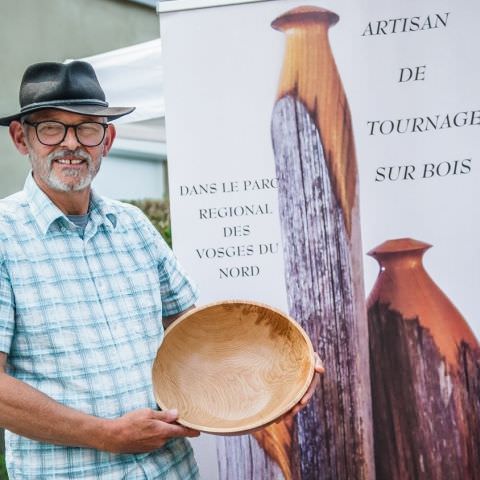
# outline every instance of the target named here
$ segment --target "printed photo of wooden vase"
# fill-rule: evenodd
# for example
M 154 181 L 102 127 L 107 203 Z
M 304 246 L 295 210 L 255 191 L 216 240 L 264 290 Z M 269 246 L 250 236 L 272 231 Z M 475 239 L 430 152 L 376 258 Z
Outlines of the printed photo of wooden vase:
M 276 100 L 272 114 L 271 129 L 276 171 L 278 180 L 279 214 L 282 233 L 286 288 L 290 315 L 298 321 L 307 332 L 324 363 L 326 370 L 316 394 L 308 408 L 298 415 L 293 426 L 286 425 L 270 428 L 268 437 L 259 437 L 259 441 L 272 458 L 288 458 L 283 470 L 285 478 L 302 479 L 346 479 L 365 480 L 373 477 L 373 464 L 368 357 L 368 328 L 366 315 L 359 214 L 358 173 L 350 109 L 329 41 L 328 30 L 340 20 L 338 15 L 326 9 L 310 6 L 301 6 L 288 11 L 273 21 L 272 27 L 284 34 L 285 52 Z M 275 451 L 271 444 L 282 447 Z
M 463 316 L 429 276 L 422 263 L 423 255 L 432 245 L 407 238 L 386 241 L 368 253 L 380 263 L 380 272 L 367 302 L 368 311 L 376 476 L 377 480 L 464 480 L 480 479 L 480 352 L 479 345 Z

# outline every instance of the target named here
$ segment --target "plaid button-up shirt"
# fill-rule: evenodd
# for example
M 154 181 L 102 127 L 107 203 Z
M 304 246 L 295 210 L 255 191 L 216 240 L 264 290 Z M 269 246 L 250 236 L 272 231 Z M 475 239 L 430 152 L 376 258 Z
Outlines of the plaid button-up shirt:
M 162 317 L 177 314 L 192 305 L 196 298 L 196 292 L 157 231 L 137 208 L 92 194 L 89 221 L 82 237 L 79 230 L 44 194 L 29 174 L 23 191 L 0 201 L 0 351 L 8 354 L 8 373 L 65 405 L 89 414 L 105 418 L 115 418 L 138 408 L 156 408 L 151 385 L 151 367 L 163 334 Z M 34 441 L 6 431 L 6 456 L 10 479 L 170 479 L 183 480 L 199 477 L 190 445 L 185 439 L 173 439 L 156 452 L 135 455 L 115 454 L 84 448 L 63 447 Z

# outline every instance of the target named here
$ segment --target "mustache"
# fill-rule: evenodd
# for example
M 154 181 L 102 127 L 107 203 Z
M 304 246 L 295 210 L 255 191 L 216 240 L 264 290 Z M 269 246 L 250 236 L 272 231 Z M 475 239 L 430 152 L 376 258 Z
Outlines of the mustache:
M 90 163 L 91 161 L 91 156 L 86 152 L 80 148 L 74 150 L 64 149 L 53 152 L 47 156 L 50 166 L 53 161 L 64 158 L 68 158 L 84 160 Z

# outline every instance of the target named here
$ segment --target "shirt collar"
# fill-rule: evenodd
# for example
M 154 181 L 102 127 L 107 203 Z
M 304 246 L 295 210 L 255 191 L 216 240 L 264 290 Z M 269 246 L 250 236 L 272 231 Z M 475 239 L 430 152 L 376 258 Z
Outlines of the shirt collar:
M 116 212 L 112 205 L 106 201 L 103 197 L 99 196 L 93 189 L 91 193 L 90 209 L 91 219 L 99 225 L 103 223 L 109 230 L 115 229 L 117 225 L 117 217 Z
M 68 222 L 66 215 L 57 207 L 39 187 L 35 181 L 31 170 L 25 182 L 24 190 L 33 215 L 43 234 L 46 235 L 52 225 L 58 220 L 63 218 Z M 110 229 L 115 229 L 117 222 L 116 214 L 111 205 L 107 203 L 104 199 L 92 191 L 90 207 L 91 218 L 97 225 L 104 224 Z

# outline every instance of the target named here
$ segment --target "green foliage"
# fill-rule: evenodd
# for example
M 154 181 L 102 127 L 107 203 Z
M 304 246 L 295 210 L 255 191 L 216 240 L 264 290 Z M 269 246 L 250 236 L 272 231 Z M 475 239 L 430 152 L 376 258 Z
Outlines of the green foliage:
M 6 469 L 5 462 L 4 454 L 2 453 L 0 453 L 0 480 L 8 480 L 8 477 Z
M 164 200 L 144 199 L 146 200 L 130 200 L 124 201 L 141 209 L 150 220 L 151 222 L 160 233 L 170 247 L 172 246 L 171 236 L 170 213 L 169 205 L 168 201 Z

